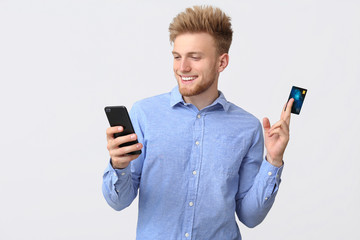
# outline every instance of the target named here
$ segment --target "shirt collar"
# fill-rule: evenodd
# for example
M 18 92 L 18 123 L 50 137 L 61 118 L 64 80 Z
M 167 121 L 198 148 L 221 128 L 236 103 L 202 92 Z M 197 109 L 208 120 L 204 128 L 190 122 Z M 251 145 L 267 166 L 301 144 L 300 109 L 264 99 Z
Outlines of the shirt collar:
M 181 103 L 185 105 L 186 104 L 183 99 L 182 96 L 179 91 L 178 86 L 175 86 L 170 93 L 171 97 L 170 98 L 170 103 L 171 107 L 173 107 L 178 104 Z M 224 95 L 220 90 L 219 92 L 219 97 L 210 105 L 207 107 L 212 106 L 214 106 L 218 104 L 222 106 L 225 111 L 228 111 L 230 104 L 226 99 Z

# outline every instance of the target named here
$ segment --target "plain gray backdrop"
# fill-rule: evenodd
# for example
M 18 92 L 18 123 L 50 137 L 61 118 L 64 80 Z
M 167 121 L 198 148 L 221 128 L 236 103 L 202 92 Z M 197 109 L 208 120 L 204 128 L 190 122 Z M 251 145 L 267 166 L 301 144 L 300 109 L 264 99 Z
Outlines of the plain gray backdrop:
M 167 28 L 176 14 L 195 4 L 211 4 L 219 7 L 232 17 L 234 34 L 230 54 L 230 64 L 220 76 L 219 88 L 228 99 L 261 119 L 267 115 L 272 123 L 279 120 L 281 110 L 288 97 L 292 85 L 308 88 L 308 92 L 300 116 L 292 115 L 290 141 L 286 152 L 282 183 L 273 208 L 262 224 L 252 230 L 239 223 L 243 239 L 301 240 L 306 239 L 351 240 L 360 239 L 359 225 L 360 179 L 359 148 L 360 120 L 359 107 L 360 71 L 360 1 L 339 1 L 323 0 L 265 1 L 149 1 L 81 0 L 0 0 L 0 104 L 1 108 L 0 227 L 0 239 L 34 239 L 38 240 L 59 239 L 135 239 L 137 215 L 137 199 L 125 210 L 117 213 L 107 205 L 101 193 L 102 174 L 109 160 L 105 132 L 108 125 L 103 108 L 107 105 L 126 105 L 129 109 L 135 101 L 171 90 L 176 84 L 172 71 L 172 57 Z

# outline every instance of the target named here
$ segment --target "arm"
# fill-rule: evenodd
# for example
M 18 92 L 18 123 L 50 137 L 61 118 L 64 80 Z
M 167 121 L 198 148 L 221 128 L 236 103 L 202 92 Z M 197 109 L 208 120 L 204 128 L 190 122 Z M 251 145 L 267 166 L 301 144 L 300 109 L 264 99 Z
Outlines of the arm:
M 129 206 L 135 198 L 137 194 L 138 184 L 132 181 L 132 176 L 131 169 L 130 165 L 123 169 L 114 169 L 110 161 L 107 168 L 104 173 L 103 178 L 102 190 L 104 198 L 111 207 L 116 210 L 119 211 Z
M 123 131 L 122 127 L 111 127 L 107 129 L 107 134 L 108 148 L 110 156 L 110 161 L 104 173 L 103 178 L 102 191 L 105 199 L 111 207 L 118 211 L 123 209 L 130 205 L 137 195 L 141 176 L 142 164 L 145 154 L 145 148 L 142 149 L 142 155 L 126 155 L 128 153 L 142 148 L 143 136 L 138 119 L 136 115 L 136 112 L 133 107 L 130 113 L 135 132 L 139 134 L 134 134 L 116 138 L 113 137 L 114 133 Z M 130 146 L 119 148 L 119 145 L 125 142 L 134 141 L 137 137 L 139 143 Z
M 263 147 L 264 145 L 262 132 L 260 122 L 258 128 L 254 135 L 252 144 L 247 154 L 243 160 L 239 173 L 239 189 L 236 198 L 236 213 L 240 221 L 247 226 L 253 228 L 262 222 L 271 208 L 274 202 L 280 182 L 280 179 L 282 168 L 278 168 L 272 165 L 265 159 L 263 159 Z
M 264 117 L 263 124 L 265 135 L 265 144 L 267 151 L 266 157 L 261 163 L 256 159 L 262 159 L 263 153 L 263 139 L 260 125 L 254 138 L 253 143 L 244 159 L 239 172 L 240 176 L 239 189 L 236 199 L 236 212 L 240 221 L 249 227 L 254 227 L 262 222 L 273 205 L 281 180 L 281 175 L 283 168 L 283 155 L 289 139 L 289 129 L 291 110 L 293 99 L 291 99 L 284 107 L 279 121 L 271 127 L 268 119 Z

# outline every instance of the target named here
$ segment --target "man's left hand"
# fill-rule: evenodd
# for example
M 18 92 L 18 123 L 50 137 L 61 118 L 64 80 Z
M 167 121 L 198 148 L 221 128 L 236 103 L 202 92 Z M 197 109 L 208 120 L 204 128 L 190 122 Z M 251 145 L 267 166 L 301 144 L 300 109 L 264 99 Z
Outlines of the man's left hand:
M 285 149 L 289 140 L 289 129 L 291 114 L 291 110 L 294 100 L 292 97 L 285 105 L 282 111 L 281 116 L 279 121 L 271 126 L 268 118 L 263 118 L 263 123 L 265 142 L 265 146 L 267 151 L 266 158 L 268 162 L 277 167 L 283 166 L 283 157 Z

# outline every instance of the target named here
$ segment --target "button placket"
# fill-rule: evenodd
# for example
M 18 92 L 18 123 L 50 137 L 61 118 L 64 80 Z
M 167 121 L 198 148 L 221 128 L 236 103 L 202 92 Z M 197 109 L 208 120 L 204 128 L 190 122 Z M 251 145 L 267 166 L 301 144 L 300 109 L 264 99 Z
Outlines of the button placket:
M 201 150 L 202 144 L 203 126 L 204 126 L 203 122 L 204 120 L 202 114 L 196 114 L 194 119 L 193 144 L 189 165 L 190 171 L 187 173 L 192 177 L 189 179 L 189 183 L 186 207 L 184 210 L 185 212 L 185 222 L 184 227 L 185 237 L 190 239 L 193 227 L 194 222 L 195 210 L 195 204 L 197 196 L 198 188 L 198 184 L 199 178 L 197 177 L 199 169 L 201 165 Z

